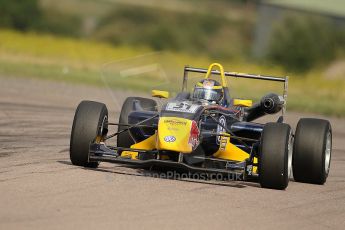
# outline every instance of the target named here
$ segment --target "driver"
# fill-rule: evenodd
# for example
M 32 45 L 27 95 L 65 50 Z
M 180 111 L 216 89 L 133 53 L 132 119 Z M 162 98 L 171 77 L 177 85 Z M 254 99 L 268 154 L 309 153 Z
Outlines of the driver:
M 209 103 L 216 104 L 220 104 L 220 103 L 224 96 L 224 93 L 223 88 L 220 83 L 212 79 L 204 79 L 200 81 L 195 85 L 193 94 L 193 98 L 208 101 Z

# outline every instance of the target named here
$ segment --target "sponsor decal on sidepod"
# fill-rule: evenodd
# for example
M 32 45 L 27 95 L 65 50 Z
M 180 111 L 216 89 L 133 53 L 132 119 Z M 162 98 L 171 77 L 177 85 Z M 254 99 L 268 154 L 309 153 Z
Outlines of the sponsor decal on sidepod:
M 164 120 L 164 124 L 165 123 L 176 126 L 180 125 L 185 126 L 187 125 L 187 122 L 183 121 L 182 121 L 171 119 L 167 120 Z
M 226 124 L 226 120 L 225 116 L 222 115 L 219 119 L 219 123 L 221 124 L 218 124 L 217 129 L 217 134 L 219 134 L 225 132 L 224 126 L 225 128 Z M 218 146 L 219 145 L 221 141 L 221 138 L 223 137 L 219 136 L 216 138 L 216 142 Z
M 164 141 L 167 142 L 175 142 L 176 140 L 177 139 L 173 136 L 166 136 L 165 138 L 164 136 Z
M 192 123 L 190 133 L 189 142 L 188 142 L 192 147 L 193 151 L 195 148 L 199 143 L 199 139 L 200 131 L 199 131 L 197 123 L 194 121 L 192 121 Z

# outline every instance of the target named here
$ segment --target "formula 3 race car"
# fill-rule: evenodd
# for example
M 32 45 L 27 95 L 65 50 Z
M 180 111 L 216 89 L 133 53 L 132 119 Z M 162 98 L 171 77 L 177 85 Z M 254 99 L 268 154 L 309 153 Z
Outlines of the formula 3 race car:
M 262 187 L 276 189 L 285 189 L 293 175 L 294 180 L 298 182 L 321 184 L 325 184 L 330 168 L 332 141 L 332 133 L 329 121 L 311 118 L 301 118 L 294 134 L 289 124 L 284 123 L 284 117 L 287 95 L 288 78 L 229 72 L 225 72 L 220 64 L 214 63 L 207 69 L 188 67 L 184 68 L 183 84 L 182 91 L 175 97 L 166 101 L 159 111 L 156 101 L 148 98 L 134 97 L 128 97 L 123 104 L 118 123 L 112 123 L 108 121 L 108 111 L 105 104 L 92 101 L 82 101 L 78 106 L 75 113 L 71 134 L 70 147 L 70 158 L 73 165 L 96 168 L 100 162 L 108 162 L 122 164 L 135 165 L 145 168 L 157 167 L 161 169 L 171 169 L 198 175 L 203 174 L 210 178 L 222 178 L 233 180 L 258 181 Z M 227 77 L 244 78 L 280 82 L 284 84 L 283 96 L 272 93 L 263 96 L 261 100 L 254 104 L 249 100 L 231 98 L 227 84 Z M 195 85 L 193 92 L 187 92 L 188 72 L 205 74 L 204 78 Z M 276 121 L 263 124 L 252 122 L 256 119 L 268 114 L 275 114 L 281 111 L 282 115 Z M 166 91 L 152 90 L 152 97 L 168 98 L 170 94 Z M 108 129 L 110 125 L 118 126 L 118 132 L 108 135 Z M 117 137 L 117 146 L 107 145 L 107 140 Z M 220 77 L 221 83 L 211 79 L 212 75 Z

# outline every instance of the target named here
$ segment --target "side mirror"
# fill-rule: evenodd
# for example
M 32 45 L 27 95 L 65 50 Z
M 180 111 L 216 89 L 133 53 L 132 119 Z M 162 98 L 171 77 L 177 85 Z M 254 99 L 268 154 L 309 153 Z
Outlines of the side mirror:
M 151 93 L 152 93 L 152 97 L 163 98 L 169 98 L 169 93 L 168 91 L 152 90 Z
M 233 99 L 233 100 L 233 105 L 236 106 L 247 107 L 251 107 L 253 103 L 252 100 L 235 99 Z

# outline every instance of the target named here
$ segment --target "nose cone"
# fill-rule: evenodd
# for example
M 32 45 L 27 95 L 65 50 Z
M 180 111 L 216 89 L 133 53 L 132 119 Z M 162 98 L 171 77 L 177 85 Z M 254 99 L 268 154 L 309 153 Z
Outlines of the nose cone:
M 190 153 L 198 146 L 199 142 L 199 135 L 200 133 L 196 122 L 195 121 L 183 118 L 171 117 L 161 117 L 158 123 L 158 131 L 157 146 L 156 146 L 158 150 L 167 150 L 185 153 Z

